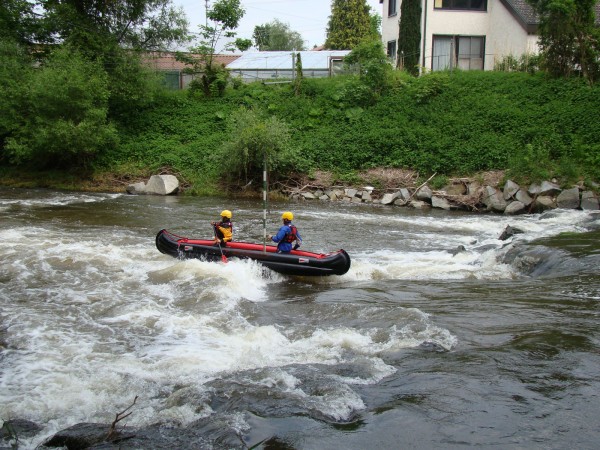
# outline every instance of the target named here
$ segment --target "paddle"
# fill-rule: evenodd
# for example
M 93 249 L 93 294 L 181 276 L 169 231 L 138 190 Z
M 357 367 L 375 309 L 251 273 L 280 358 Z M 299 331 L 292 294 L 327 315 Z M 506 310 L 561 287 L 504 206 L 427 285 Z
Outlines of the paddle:
M 224 254 L 222 248 L 220 244 L 220 239 L 218 244 L 221 254 L 221 256 L 222 262 L 226 263 L 228 262 L 227 258 Z M 217 235 L 216 229 L 216 225 L 213 225 L 213 229 L 214 235 L 216 239 L 219 239 Z

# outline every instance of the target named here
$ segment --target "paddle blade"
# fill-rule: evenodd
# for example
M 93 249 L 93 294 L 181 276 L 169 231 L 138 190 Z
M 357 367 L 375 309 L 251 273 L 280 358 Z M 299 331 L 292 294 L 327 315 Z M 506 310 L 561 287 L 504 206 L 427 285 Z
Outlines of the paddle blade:
M 222 262 L 226 263 L 228 262 L 227 258 L 223 253 L 222 255 Z

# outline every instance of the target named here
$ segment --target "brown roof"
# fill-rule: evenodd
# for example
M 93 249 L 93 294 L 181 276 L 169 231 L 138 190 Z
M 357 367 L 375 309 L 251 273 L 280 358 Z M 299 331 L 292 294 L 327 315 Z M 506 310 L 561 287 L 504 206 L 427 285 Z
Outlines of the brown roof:
M 147 54 L 143 59 L 149 66 L 157 70 L 168 71 L 180 71 L 190 66 L 182 62 L 175 60 L 175 52 L 153 52 Z M 213 61 L 219 63 L 226 65 L 234 61 L 240 57 L 240 55 L 229 55 L 219 54 L 214 56 Z M 199 55 L 190 55 L 194 57 Z

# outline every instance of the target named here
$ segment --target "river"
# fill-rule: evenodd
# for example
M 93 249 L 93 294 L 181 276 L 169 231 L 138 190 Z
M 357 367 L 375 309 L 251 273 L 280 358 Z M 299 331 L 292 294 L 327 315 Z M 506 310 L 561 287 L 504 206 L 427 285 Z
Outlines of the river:
M 198 427 L 201 440 L 188 448 L 217 448 L 324 449 L 409 448 L 596 449 L 600 440 L 600 213 L 564 210 L 519 217 L 325 202 L 271 203 L 267 231 L 276 232 L 282 210 L 292 210 L 306 250 L 324 252 L 344 248 L 353 260 L 348 274 L 319 279 L 286 277 L 263 269 L 252 261 L 207 262 L 175 259 L 158 252 L 153 239 L 162 227 L 182 236 L 211 237 L 210 224 L 224 208 L 232 210 L 236 240 L 259 241 L 262 235 L 262 202 L 208 198 L 139 196 L 1 188 L 0 197 L 0 420 L 26 419 L 44 426 L 36 436 L 20 439 L 19 448 L 34 448 L 55 432 L 80 422 L 109 422 L 138 398 L 124 424 L 141 427 L 159 422 L 182 428 Z M 508 224 L 523 231 L 506 241 L 497 239 Z

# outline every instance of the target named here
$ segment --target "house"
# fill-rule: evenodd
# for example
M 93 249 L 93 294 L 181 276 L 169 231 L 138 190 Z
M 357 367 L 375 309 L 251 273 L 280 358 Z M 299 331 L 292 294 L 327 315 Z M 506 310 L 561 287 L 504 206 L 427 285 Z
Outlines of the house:
M 271 80 L 275 82 L 279 79 L 292 80 L 295 75 L 297 54 L 300 54 L 303 76 L 308 78 L 323 77 L 328 77 L 343 71 L 343 59 L 351 50 L 328 50 L 316 51 L 312 50 L 295 52 L 289 51 L 279 51 L 245 52 L 237 59 L 226 66 L 230 71 L 232 77 L 240 77 L 246 82 Z
M 182 62 L 176 60 L 175 52 L 152 52 L 144 55 L 143 62 L 146 66 L 151 68 L 164 75 L 166 85 L 172 89 L 181 89 L 186 88 L 189 84 L 198 74 L 187 73 L 185 69 L 191 69 L 192 67 Z M 237 55 L 231 55 L 219 54 L 214 56 L 214 62 L 225 65 L 226 66 L 241 56 Z
M 538 37 L 537 32 L 538 18 L 533 9 L 525 0 L 422 0 L 420 60 L 420 65 L 426 70 L 436 71 L 457 67 L 464 70 L 490 70 L 494 68 L 495 63 L 510 55 L 517 57 L 538 52 Z M 383 9 L 382 38 L 389 56 L 396 61 L 401 0 L 380 0 Z

